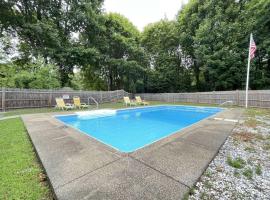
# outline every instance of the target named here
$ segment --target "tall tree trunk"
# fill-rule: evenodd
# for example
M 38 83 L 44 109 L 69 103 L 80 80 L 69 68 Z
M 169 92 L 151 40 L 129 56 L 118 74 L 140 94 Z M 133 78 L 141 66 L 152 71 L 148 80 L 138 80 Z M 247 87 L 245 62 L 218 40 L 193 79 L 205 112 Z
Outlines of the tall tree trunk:
M 107 68 L 109 69 L 108 72 L 108 89 L 110 92 L 113 88 L 113 79 L 112 70 L 110 66 Z
M 194 71 L 196 82 L 196 87 L 197 91 L 200 91 L 200 81 L 199 77 L 200 75 L 200 71 L 199 66 L 197 61 L 194 61 Z
M 68 86 L 70 85 L 70 81 L 69 74 L 72 74 L 72 69 L 71 67 L 67 67 L 60 63 L 59 65 L 59 69 L 61 84 L 62 87 Z

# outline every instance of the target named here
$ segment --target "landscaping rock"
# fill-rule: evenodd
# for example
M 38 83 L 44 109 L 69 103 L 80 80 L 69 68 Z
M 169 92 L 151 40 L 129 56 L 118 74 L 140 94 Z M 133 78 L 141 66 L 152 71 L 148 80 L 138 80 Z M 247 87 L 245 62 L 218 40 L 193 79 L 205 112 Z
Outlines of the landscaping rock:
M 229 136 L 225 143 L 214 160 L 212 161 L 207 169 L 195 186 L 193 193 L 188 198 L 192 200 L 203 199 L 217 199 L 221 200 L 234 199 L 256 199 L 265 200 L 270 199 L 270 140 L 270 116 L 263 116 L 247 117 L 240 121 L 233 131 L 233 135 Z M 240 159 L 245 161 L 244 165 L 238 168 L 237 167 L 239 163 L 228 162 L 228 158 L 236 162 Z M 244 122 L 252 120 L 252 124 L 246 123 Z

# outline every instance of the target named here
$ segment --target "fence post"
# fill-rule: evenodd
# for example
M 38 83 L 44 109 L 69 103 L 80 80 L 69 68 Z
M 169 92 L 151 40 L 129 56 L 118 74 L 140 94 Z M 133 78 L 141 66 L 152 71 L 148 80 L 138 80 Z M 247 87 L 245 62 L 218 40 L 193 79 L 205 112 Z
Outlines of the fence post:
M 112 95 L 110 90 L 109 92 L 109 97 L 110 99 L 109 101 L 111 104 L 112 100 Z
M 103 103 L 102 96 L 102 91 L 100 91 L 100 103 Z
M 239 90 L 236 90 L 236 92 L 237 98 L 236 96 L 237 100 L 237 105 L 240 106 L 239 104 L 240 104 L 239 94 Z
M 215 91 L 212 91 L 212 96 L 211 94 L 212 98 L 212 102 L 210 103 L 215 104 L 216 102 L 215 98 L 216 94 L 215 96 Z
M 5 110 L 5 87 L 2 87 L 2 112 L 6 111 Z
M 49 101 L 48 104 L 49 102 L 49 107 L 52 107 L 52 88 L 49 93 Z
M 260 91 L 259 94 L 259 104 L 258 106 L 258 102 L 256 106 L 257 107 L 262 107 L 262 96 Z

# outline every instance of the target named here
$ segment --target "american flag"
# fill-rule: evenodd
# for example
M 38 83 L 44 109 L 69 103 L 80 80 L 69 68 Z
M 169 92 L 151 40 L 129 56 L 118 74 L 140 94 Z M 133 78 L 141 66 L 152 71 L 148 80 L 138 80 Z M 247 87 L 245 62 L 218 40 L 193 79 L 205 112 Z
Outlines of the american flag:
M 250 44 L 249 50 L 250 54 L 250 60 L 251 60 L 255 57 L 256 45 L 254 40 L 252 34 L 251 35 L 250 41 L 251 39 Z

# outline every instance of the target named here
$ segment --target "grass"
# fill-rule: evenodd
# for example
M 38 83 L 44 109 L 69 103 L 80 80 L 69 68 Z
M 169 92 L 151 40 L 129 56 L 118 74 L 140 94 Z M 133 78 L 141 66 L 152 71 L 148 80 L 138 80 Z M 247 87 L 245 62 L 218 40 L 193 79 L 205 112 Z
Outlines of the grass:
M 256 127 L 258 123 L 256 119 L 252 118 L 253 119 L 249 119 L 245 121 L 245 125 L 252 128 L 256 128 Z
M 246 164 L 245 160 L 241 159 L 243 158 L 238 157 L 234 159 L 232 159 L 229 155 L 227 158 L 227 163 L 231 166 L 235 168 L 239 169 L 243 168 Z
M 189 198 L 189 196 L 193 195 L 195 190 L 195 189 L 196 188 L 192 187 L 188 190 L 189 191 L 185 193 L 182 199 L 183 200 L 188 200 Z
M 267 151 L 270 150 L 270 143 L 266 143 L 265 145 L 264 143 L 263 149 Z
M 210 178 L 212 176 L 212 172 L 210 170 L 206 170 L 204 174 L 205 176 Z
M 212 188 L 212 183 L 208 180 L 207 179 L 204 183 L 204 186 L 208 189 Z
M 247 148 L 246 146 L 244 150 L 250 153 L 255 153 L 256 151 L 254 147 L 252 147 L 248 146 Z
M 6 200 L 11 199 L 52 199 L 52 195 L 46 182 L 40 178 L 44 177 L 42 170 L 36 158 L 31 142 L 30 142 L 24 127 L 23 123 L 20 118 L 14 118 L 0 121 L 0 170 L 0 199 Z
M 249 179 L 252 179 L 253 175 L 253 172 L 251 168 L 248 168 L 244 170 L 243 173 L 244 176 Z
M 256 117 L 254 116 L 263 116 L 270 115 L 270 109 L 254 108 L 250 108 L 246 110 L 246 114 L 251 117 L 254 118 Z
M 240 177 L 240 174 L 238 170 L 236 168 L 234 171 L 234 176 L 238 178 Z
M 58 112 L 65 112 L 67 111 L 58 110 L 54 108 L 27 108 L 25 109 L 18 109 L 10 110 L 4 113 L 3 112 L 3 117 L 7 117 L 11 116 L 27 114 L 41 113 Z M 207 107 L 212 106 L 216 106 L 218 105 L 204 104 L 200 104 L 184 103 L 180 102 L 176 103 L 171 103 L 156 101 L 150 101 L 150 105 L 160 105 L 164 104 L 175 105 L 182 105 L 199 106 L 203 106 Z M 106 103 L 100 104 L 99 107 L 101 109 L 108 108 L 115 109 L 126 108 L 126 106 L 120 101 L 121 102 Z M 97 106 L 93 105 L 89 108 L 92 109 L 96 109 L 96 107 Z M 71 110 L 74 111 L 79 111 L 77 110 Z
M 256 166 L 255 171 L 257 175 L 261 175 L 262 173 L 262 168 L 260 164 Z

